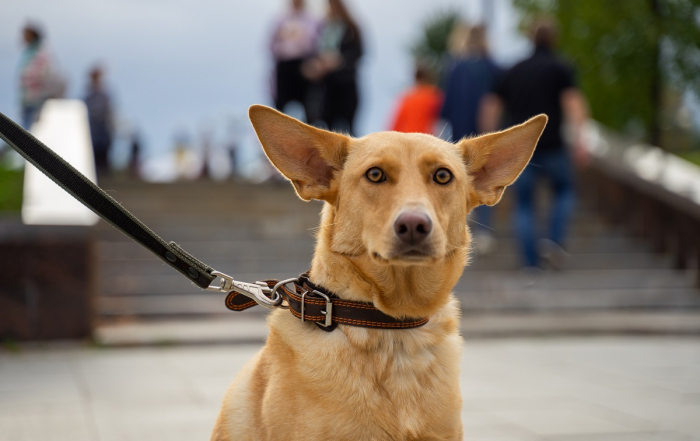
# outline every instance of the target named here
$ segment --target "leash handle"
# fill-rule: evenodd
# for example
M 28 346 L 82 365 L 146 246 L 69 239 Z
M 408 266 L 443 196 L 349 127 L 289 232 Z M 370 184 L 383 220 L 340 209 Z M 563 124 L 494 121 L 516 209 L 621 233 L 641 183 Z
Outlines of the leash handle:
M 78 171 L 45 145 L 5 115 L 0 112 L 0 138 L 62 188 L 89 208 L 99 216 L 133 240 L 139 243 L 201 288 L 207 288 L 216 277 L 212 274 L 214 270 L 184 250 L 174 242 L 167 243 L 99 187 Z

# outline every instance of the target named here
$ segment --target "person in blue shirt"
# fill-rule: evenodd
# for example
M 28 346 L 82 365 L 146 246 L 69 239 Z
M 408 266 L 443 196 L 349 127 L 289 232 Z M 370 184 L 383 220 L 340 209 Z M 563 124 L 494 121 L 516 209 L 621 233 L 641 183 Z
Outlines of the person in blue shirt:
M 457 141 L 465 137 L 475 136 L 479 134 L 478 123 L 480 104 L 484 96 L 493 91 L 503 71 L 491 60 L 489 55 L 486 34 L 486 28 L 482 25 L 476 25 L 469 30 L 467 40 L 466 57 L 456 62 L 447 77 L 445 88 L 445 98 L 440 117 L 451 125 L 452 131 L 452 140 Z M 477 224 L 474 229 L 475 237 L 475 247 L 478 254 L 489 254 L 496 244 L 492 234 L 492 208 L 487 206 L 481 206 L 474 210 Z

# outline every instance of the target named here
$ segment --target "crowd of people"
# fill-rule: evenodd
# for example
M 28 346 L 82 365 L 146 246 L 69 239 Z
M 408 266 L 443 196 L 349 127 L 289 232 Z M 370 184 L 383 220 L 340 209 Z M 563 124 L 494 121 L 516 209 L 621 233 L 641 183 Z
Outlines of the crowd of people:
M 523 267 L 530 269 L 539 268 L 545 259 L 552 268 L 563 268 L 568 257 L 564 249 L 567 225 L 574 208 L 574 160 L 581 164 L 585 163 L 587 150 L 583 144 L 583 127 L 588 117 L 586 100 L 576 86 L 574 72 L 570 66 L 558 58 L 555 51 L 557 32 L 555 23 L 543 19 L 534 26 L 532 37 L 534 50 L 530 56 L 507 70 L 500 69 L 489 55 L 485 26 L 481 25 L 472 26 L 466 34 L 463 43 L 456 42 L 456 51 L 448 58 L 441 90 L 432 84 L 424 67 L 416 67 L 416 84 L 400 99 L 391 129 L 396 131 L 434 133 L 439 120 L 450 126 L 453 141 L 521 123 L 540 113 L 548 114 L 549 121 L 540 139 L 532 159 L 515 184 L 515 227 L 520 243 Z M 545 178 L 551 189 L 552 198 L 549 231 L 545 238 L 538 240 L 535 199 L 536 186 L 539 178 Z M 475 237 L 477 253 L 487 254 L 493 250 L 495 243 L 492 233 L 491 207 L 481 206 L 475 210 Z M 572 129 L 572 146 L 562 135 L 564 122 Z M 457 27 L 455 33 L 462 33 L 462 28 Z
M 43 27 L 36 23 L 28 22 L 22 30 L 24 46 L 19 66 L 21 125 L 27 130 L 39 119 L 43 105 L 47 100 L 66 97 L 67 82 L 47 44 Z M 97 174 L 103 176 L 109 173 L 109 156 L 114 136 L 114 122 L 111 97 L 104 85 L 104 68 L 97 65 L 88 71 L 87 91 L 84 96 Z M 134 157 L 132 167 L 137 167 Z
M 557 28 L 553 22 L 544 20 L 535 25 L 532 35 L 534 49 L 530 56 L 509 69 L 500 68 L 490 55 L 486 26 L 456 26 L 449 41 L 450 51 L 439 70 L 417 60 L 415 72 L 415 84 L 399 98 L 389 129 L 394 131 L 438 134 L 448 128 L 451 140 L 456 141 L 520 123 L 539 113 L 548 114 L 549 121 L 531 161 L 515 184 L 515 227 L 520 241 L 524 267 L 535 268 L 546 258 L 553 267 L 561 267 L 566 259 L 564 247 L 568 222 L 574 207 L 574 162 L 586 162 L 582 130 L 588 116 L 586 101 L 577 87 L 573 69 L 556 55 Z M 362 31 L 342 0 L 328 0 L 325 18 L 316 17 L 307 10 L 304 0 L 290 0 L 287 11 L 275 21 L 269 45 L 274 65 L 272 95 L 275 108 L 284 112 L 292 101 L 301 104 L 307 123 L 332 130 L 354 134 L 359 98 L 357 80 L 358 65 L 363 53 Z M 28 129 L 39 116 L 41 107 L 46 100 L 63 96 L 67 85 L 46 44 L 43 30 L 37 24 L 29 23 L 23 29 L 24 49 L 20 63 L 21 124 Z M 114 137 L 114 115 L 111 97 L 105 87 L 103 66 L 96 66 L 89 70 L 87 91 L 84 95 L 98 176 L 109 172 L 109 155 Z M 546 178 L 551 188 L 552 199 L 549 232 L 546 239 L 537 240 L 535 198 L 535 189 L 539 178 Z M 488 253 L 494 248 L 490 207 L 482 206 L 475 210 L 475 234 L 477 253 Z M 573 129 L 572 143 L 561 135 L 565 122 Z M 201 176 L 209 176 L 205 165 Z M 138 154 L 139 145 L 136 141 L 134 155 Z

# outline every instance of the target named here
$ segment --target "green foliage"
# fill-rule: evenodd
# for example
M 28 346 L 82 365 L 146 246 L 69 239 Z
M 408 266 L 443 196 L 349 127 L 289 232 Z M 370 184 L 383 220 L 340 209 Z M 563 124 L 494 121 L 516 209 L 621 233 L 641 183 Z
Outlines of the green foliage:
M 700 0 L 514 0 L 515 6 L 525 13 L 526 19 L 544 13 L 554 16 L 560 24 L 560 49 L 576 66 L 581 87 L 590 101 L 593 117 L 611 127 L 628 131 L 635 127 L 644 128 L 648 136 L 658 124 L 659 101 L 661 92 L 654 84 L 660 77 L 666 86 L 672 86 L 680 90 L 690 87 L 700 92 L 698 77 L 700 70 Z
M 0 212 L 13 212 L 20 211 L 22 201 L 23 179 L 23 171 L 19 170 L 13 170 L 5 169 L 0 163 Z
M 694 151 L 692 152 L 683 152 L 679 153 L 679 156 L 699 166 L 700 166 L 700 151 Z
M 415 58 L 430 67 L 438 67 L 448 50 L 448 41 L 451 33 L 455 26 L 460 20 L 459 14 L 453 10 L 446 10 L 435 14 L 427 19 L 422 28 L 422 35 L 412 46 L 411 51 Z

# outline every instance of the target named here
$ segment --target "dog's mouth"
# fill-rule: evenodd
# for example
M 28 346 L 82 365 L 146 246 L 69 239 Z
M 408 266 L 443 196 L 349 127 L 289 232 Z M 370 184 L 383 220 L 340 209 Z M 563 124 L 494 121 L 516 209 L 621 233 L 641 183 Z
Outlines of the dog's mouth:
M 421 250 L 411 250 L 394 256 L 394 258 L 397 258 L 405 260 L 420 260 L 432 257 L 432 255 Z
M 434 259 L 436 256 L 429 250 L 417 248 L 408 248 L 410 249 L 398 250 L 390 255 L 384 256 L 377 252 L 372 252 L 372 257 L 383 263 L 401 262 L 410 263 L 419 263 L 428 261 Z

